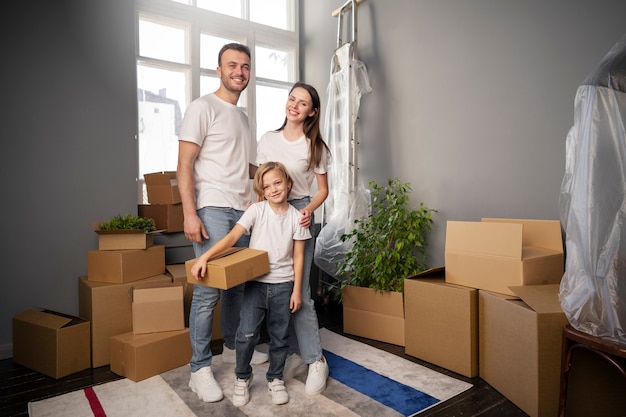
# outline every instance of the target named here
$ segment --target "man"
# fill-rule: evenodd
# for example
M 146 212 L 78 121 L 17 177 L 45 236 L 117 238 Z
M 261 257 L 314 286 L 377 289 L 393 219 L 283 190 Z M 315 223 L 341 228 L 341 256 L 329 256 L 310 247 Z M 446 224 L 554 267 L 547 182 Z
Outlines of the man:
M 250 49 L 244 45 L 234 43 L 223 46 L 219 53 L 217 72 L 221 82 L 218 90 L 194 100 L 187 109 L 180 129 L 177 177 L 183 207 L 185 235 L 193 244 L 196 257 L 205 252 L 231 230 L 243 213 L 251 197 L 249 163 L 250 136 L 247 116 L 236 105 L 241 93 L 248 85 L 250 73 Z M 210 346 L 214 310 L 221 295 L 220 329 L 224 339 L 222 359 L 230 364 L 235 362 L 235 336 L 239 321 L 239 315 L 243 293 L 243 284 L 225 291 L 201 285 L 194 285 L 189 324 L 192 349 L 190 388 L 205 402 L 220 401 L 223 397 L 222 390 L 214 378 L 211 370 L 212 356 Z M 267 354 L 255 351 L 251 364 L 258 364 L 268 360 Z M 248 246 L 249 236 L 243 236 L 235 246 Z

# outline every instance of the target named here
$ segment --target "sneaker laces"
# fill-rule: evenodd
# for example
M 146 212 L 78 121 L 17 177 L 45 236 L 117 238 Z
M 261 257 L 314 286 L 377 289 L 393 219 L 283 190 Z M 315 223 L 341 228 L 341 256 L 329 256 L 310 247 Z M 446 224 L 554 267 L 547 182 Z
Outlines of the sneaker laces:
M 235 395 L 239 395 L 241 396 L 245 395 L 246 390 L 248 386 L 248 380 L 240 379 L 242 378 L 237 378 L 235 383 L 234 392 Z

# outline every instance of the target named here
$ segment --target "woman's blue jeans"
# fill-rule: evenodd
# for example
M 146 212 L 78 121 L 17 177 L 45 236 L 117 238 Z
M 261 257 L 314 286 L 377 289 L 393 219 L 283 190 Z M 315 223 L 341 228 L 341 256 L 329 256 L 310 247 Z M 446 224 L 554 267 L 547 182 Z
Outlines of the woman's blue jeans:
M 212 364 L 212 355 L 210 344 L 212 336 L 213 318 L 215 308 L 221 295 L 220 318 L 220 329 L 226 346 L 231 349 L 235 349 L 235 336 L 239 322 L 239 315 L 242 303 L 244 284 L 226 290 L 222 290 L 202 285 L 194 285 L 192 301 L 190 309 L 189 326 L 192 354 L 190 365 L 192 373 Z M 195 256 L 199 256 L 206 251 L 229 232 L 244 212 L 230 208 L 210 207 L 205 207 L 197 211 L 209 235 L 209 239 L 200 244 L 196 243 L 193 244 Z M 243 235 L 235 246 L 242 247 L 248 247 L 249 241 L 249 235 Z
M 323 355 L 322 350 L 321 340 L 319 332 L 319 324 L 314 302 L 311 297 L 310 278 L 313 261 L 315 240 L 315 225 L 314 216 L 312 213 L 310 228 L 312 238 L 306 241 L 305 245 L 304 268 L 302 283 L 302 307 L 292 315 L 292 323 L 290 324 L 289 349 L 290 353 L 300 353 L 304 363 L 309 364 L 321 359 Z M 310 197 L 303 198 L 289 201 L 296 209 L 300 210 L 310 203 Z
M 269 341 L 269 366 L 266 374 L 267 382 L 276 379 L 283 379 L 284 367 L 289 348 L 288 341 L 289 324 L 291 316 L 289 305 L 293 289 L 293 281 L 281 283 L 269 284 L 253 280 L 246 282 L 245 286 L 239 326 L 236 337 L 236 362 L 235 373 L 238 378 L 248 379 L 252 372 L 252 368 L 250 364 L 252 356 L 260 338 L 261 327 L 265 318 Z

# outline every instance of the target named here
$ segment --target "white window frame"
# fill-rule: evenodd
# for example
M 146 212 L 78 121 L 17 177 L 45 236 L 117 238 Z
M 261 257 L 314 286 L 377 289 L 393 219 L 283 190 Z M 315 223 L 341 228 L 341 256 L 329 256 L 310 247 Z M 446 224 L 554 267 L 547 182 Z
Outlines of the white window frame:
M 195 99 L 200 96 L 200 75 L 216 76 L 217 55 L 213 69 L 200 68 L 200 37 L 201 33 L 232 39 L 248 46 L 251 52 L 251 71 L 249 84 L 241 98 L 239 104 L 246 112 L 250 121 L 251 139 L 255 148 L 258 135 L 256 119 L 256 85 L 262 85 L 288 88 L 300 79 L 299 56 L 299 5 L 297 0 L 289 0 L 293 15 L 292 30 L 284 30 L 253 22 L 249 20 L 237 18 L 169 0 L 135 0 L 136 44 L 136 63 L 160 68 L 182 70 L 187 73 L 187 102 L 185 108 Z M 139 31 L 138 24 L 140 17 L 149 19 L 159 23 L 166 23 L 188 27 L 188 33 L 186 57 L 187 63 L 183 64 L 139 56 Z M 289 77 L 288 82 L 257 77 L 255 70 L 255 50 L 256 46 L 285 50 L 294 57 L 288 70 Z M 143 178 L 138 174 L 138 204 L 146 204 Z M 255 0 L 242 0 L 245 18 L 249 15 L 249 2 Z

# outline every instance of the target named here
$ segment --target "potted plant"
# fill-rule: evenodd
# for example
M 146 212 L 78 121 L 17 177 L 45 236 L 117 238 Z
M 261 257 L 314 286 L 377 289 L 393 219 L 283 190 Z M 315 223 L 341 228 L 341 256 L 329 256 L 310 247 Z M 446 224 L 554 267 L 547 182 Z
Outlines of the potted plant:
M 433 221 L 432 214 L 437 210 L 430 209 L 420 202 L 416 208 L 410 206 L 410 197 L 411 185 L 396 178 L 391 180 L 383 187 L 372 180 L 369 184 L 372 198 L 370 215 L 365 218 L 355 220 L 355 228 L 341 237 L 342 242 L 352 243 L 352 249 L 347 253 L 339 270 L 340 280 L 338 284 L 343 304 L 345 332 L 404 346 L 404 330 L 403 287 L 405 278 L 426 270 L 426 238 L 431 229 Z
M 95 223 L 93 226 L 99 238 L 99 250 L 117 250 L 140 249 L 145 249 L 153 245 L 153 234 L 156 230 L 155 221 L 151 218 L 146 218 L 127 213 L 128 214 L 114 216 L 107 221 Z

